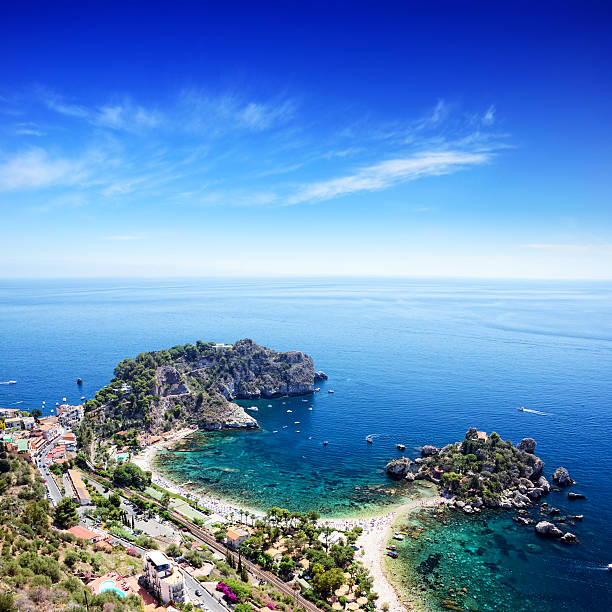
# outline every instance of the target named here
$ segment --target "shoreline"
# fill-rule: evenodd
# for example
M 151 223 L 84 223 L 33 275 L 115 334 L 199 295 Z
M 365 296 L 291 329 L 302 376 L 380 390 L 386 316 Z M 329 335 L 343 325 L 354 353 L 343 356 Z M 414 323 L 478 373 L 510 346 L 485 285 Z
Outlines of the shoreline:
M 418 509 L 437 507 L 447 501 L 436 493 L 431 497 L 417 494 L 410 500 L 400 503 L 387 513 L 356 517 L 340 517 L 320 518 L 321 523 L 340 530 L 349 530 L 355 526 L 361 526 L 363 530 L 356 543 L 362 552 L 362 556 L 357 558 L 370 571 L 373 581 L 373 589 L 379 596 L 377 601 L 381 605 L 385 602 L 389 604 L 389 612 L 404 612 L 408 610 L 426 609 L 407 605 L 403 600 L 397 584 L 390 580 L 385 569 L 384 558 L 392 527 L 399 517 Z M 154 456 L 160 451 L 168 448 L 197 430 L 186 428 L 171 433 L 167 438 L 148 447 L 132 458 L 132 462 L 144 470 L 151 472 L 153 483 L 181 496 L 198 501 L 202 506 L 227 519 L 238 516 L 241 510 L 262 518 L 264 513 L 242 505 L 238 506 L 226 499 L 199 494 L 172 482 L 153 468 Z M 427 602 L 423 599 L 418 602 L 424 605 Z

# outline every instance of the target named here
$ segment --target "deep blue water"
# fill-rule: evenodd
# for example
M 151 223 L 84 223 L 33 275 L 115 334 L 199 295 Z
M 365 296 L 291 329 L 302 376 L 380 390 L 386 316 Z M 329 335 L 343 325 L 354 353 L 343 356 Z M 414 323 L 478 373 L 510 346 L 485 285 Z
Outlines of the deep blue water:
M 534 436 L 548 476 L 557 465 L 565 465 L 589 500 L 570 504 L 557 494 L 553 504 L 586 514 L 584 523 L 573 528 L 582 543 L 569 549 L 535 539 L 530 529 L 516 530 L 506 514 L 488 519 L 496 538 L 487 543 L 488 530 L 472 534 L 490 547 L 504 548 L 498 535 L 508 533 L 507 546 L 519 549 L 537 543 L 539 554 L 519 555 L 511 565 L 512 583 L 536 593 L 530 609 L 574 609 L 606 610 L 611 599 L 612 573 L 596 569 L 612 562 L 612 489 L 609 464 L 612 387 L 612 285 L 608 283 L 388 280 L 214 280 L 173 281 L 2 281 L 0 288 L 0 380 L 17 379 L 18 385 L 0 385 L 0 406 L 34 408 L 91 395 L 111 378 L 114 365 L 124 357 L 198 339 L 232 342 L 245 336 L 278 350 L 300 349 L 312 355 L 316 366 L 329 373 L 333 396 L 322 391 L 308 403 L 291 399 L 292 408 L 278 401 L 260 403 L 261 432 L 207 436 L 202 452 L 177 455 L 175 470 L 190 475 L 204 487 L 245 496 L 251 506 L 272 503 L 322 508 L 327 513 L 363 510 L 384 497 L 363 488 L 389 486 L 381 470 L 387 460 L 397 455 L 395 444 L 402 441 L 413 455 L 422 443 L 444 444 L 461 438 L 469 426 L 498 431 L 506 440 Z M 513 609 L 526 609 L 500 580 L 498 597 L 511 597 Z M 547 416 L 518 412 L 518 405 L 545 412 Z M 373 446 L 364 443 L 366 434 L 376 434 Z M 83 388 L 76 387 L 76 377 L 83 377 Z M 474 580 L 480 570 L 474 565 Z

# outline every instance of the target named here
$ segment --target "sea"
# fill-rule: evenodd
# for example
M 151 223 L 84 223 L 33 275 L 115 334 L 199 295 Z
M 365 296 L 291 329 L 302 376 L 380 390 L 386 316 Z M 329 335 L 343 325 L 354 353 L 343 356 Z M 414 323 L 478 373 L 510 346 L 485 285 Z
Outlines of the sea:
M 282 279 L 210 279 L 176 280 L 0 280 L 0 382 L 16 380 L 17 384 L 0 384 L 0 406 L 51 413 L 64 398 L 73 404 L 90 397 L 111 379 L 116 362 L 139 353 L 201 340 L 231 343 L 245 337 L 276 350 L 306 351 L 329 377 L 318 393 L 307 397 L 241 402 L 260 421 L 259 431 L 200 433 L 158 459 L 158 466 L 171 477 L 206 492 L 261 509 L 273 506 L 319 511 L 323 516 L 365 516 L 383 513 L 412 493 L 386 478 L 384 464 L 401 454 L 395 446 L 404 443 L 406 456 L 417 457 L 422 444 L 442 445 L 461 439 L 471 425 L 515 442 L 533 436 L 548 478 L 557 466 L 566 466 L 586 500 L 569 501 L 564 492 L 553 492 L 546 500 L 563 514 L 584 514 L 584 521 L 569 526 L 581 543 L 570 546 L 538 538 L 532 528 L 515 524 L 512 512 L 486 512 L 477 517 L 453 515 L 444 522 L 422 515 L 419 539 L 406 538 L 393 572 L 399 582 L 419 579 L 446 586 L 430 586 L 432 610 L 442 609 L 452 577 L 468 589 L 462 610 L 612 610 L 612 572 L 605 569 L 612 560 L 612 283 L 551 281 L 334 278 Z

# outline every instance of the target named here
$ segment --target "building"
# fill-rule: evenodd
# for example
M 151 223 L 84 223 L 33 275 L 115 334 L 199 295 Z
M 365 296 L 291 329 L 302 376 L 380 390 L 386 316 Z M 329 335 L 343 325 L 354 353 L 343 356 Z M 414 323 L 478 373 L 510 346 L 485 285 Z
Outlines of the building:
M 0 418 L 14 417 L 15 416 L 20 412 L 20 409 L 0 408 Z
M 238 528 L 232 528 L 227 531 L 226 538 L 226 542 L 228 546 L 236 550 L 246 539 L 250 537 L 250 533 L 244 529 Z
M 48 422 L 39 425 L 38 429 L 42 434 L 43 438 L 47 441 L 53 440 L 60 435 L 60 427 L 58 423 Z
M 6 428 L 9 429 L 17 428 L 21 428 L 22 421 L 21 417 L 15 416 L 17 417 L 13 417 L 5 418 L 4 423 Z
M 35 418 L 33 417 L 22 417 L 22 422 L 24 429 L 29 430 L 33 429 L 35 425 Z
M 80 473 L 78 471 L 70 469 L 67 473 L 72 492 L 72 496 L 76 502 L 82 505 L 89 505 L 91 501 L 89 494 L 85 485 L 82 480 Z
M 486 432 L 482 431 L 478 431 L 476 432 L 477 436 L 477 439 L 485 442 L 488 440 L 488 436 Z
M 149 588 L 153 590 L 155 594 L 165 604 L 172 602 L 183 603 L 187 603 L 184 575 L 181 569 L 163 553 L 160 551 L 152 550 L 145 553 L 143 561 L 143 568 L 145 581 Z
M 83 406 L 81 405 L 74 406 L 66 404 L 59 406 L 56 411 L 59 422 L 64 428 L 71 428 L 77 425 L 81 420 L 83 416 Z
M 88 541 L 92 543 L 95 543 L 102 539 L 101 535 L 79 525 L 76 525 L 64 531 L 71 534 L 77 538 Z
M 76 452 L 77 448 L 77 444 L 75 434 L 70 432 L 64 434 L 60 441 L 60 444 L 65 445 L 66 452 Z

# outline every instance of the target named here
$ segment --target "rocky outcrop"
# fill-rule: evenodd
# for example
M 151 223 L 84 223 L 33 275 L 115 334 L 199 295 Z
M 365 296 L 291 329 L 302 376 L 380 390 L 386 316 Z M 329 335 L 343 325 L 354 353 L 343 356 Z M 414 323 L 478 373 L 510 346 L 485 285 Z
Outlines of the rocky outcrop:
M 155 373 L 156 383 L 156 394 L 162 397 L 170 395 L 178 395 L 189 392 L 189 389 L 182 376 L 176 367 L 169 365 L 164 365 L 157 368 Z
M 312 358 L 299 351 L 277 352 L 257 344 L 248 338 L 237 342 L 231 347 L 212 355 L 208 354 L 197 362 L 196 367 L 190 371 L 192 375 L 212 384 L 215 390 L 229 400 L 268 398 L 303 395 L 314 392 L 315 372 Z
M 405 479 L 411 473 L 410 469 L 413 461 L 406 457 L 401 458 L 393 460 L 386 465 L 386 472 L 392 479 L 397 480 Z
M 424 457 L 431 457 L 436 455 L 439 453 L 439 449 L 436 447 L 432 445 L 425 445 L 421 450 L 421 456 Z
M 558 485 L 563 487 L 568 486 L 574 484 L 574 480 L 570 476 L 568 470 L 564 467 L 559 467 L 554 471 L 552 478 L 553 482 Z
M 535 532 L 542 537 L 553 538 L 557 539 L 563 537 L 563 532 L 559 529 L 552 523 L 548 521 L 539 521 L 535 526 Z
M 326 380 L 328 380 L 328 377 L 326 373 L 322 371 L 316 371 L 314 374 L 314 382 L 318 382 Z
M 532 454 L 535 452 L 536 445 L 536 441 L 532 438 L 524 438 L 517 444 L 516 449 Z

